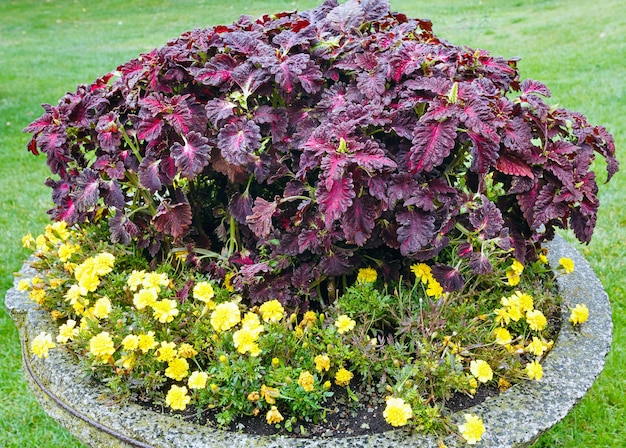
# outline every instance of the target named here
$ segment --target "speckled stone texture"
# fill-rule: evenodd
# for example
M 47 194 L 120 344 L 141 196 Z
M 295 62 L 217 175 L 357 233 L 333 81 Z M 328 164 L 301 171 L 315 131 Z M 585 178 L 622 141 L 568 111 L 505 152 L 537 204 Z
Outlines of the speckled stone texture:
M 28 352 L 29 343 L 40 331 L 53 331 L 54 327 L 47 313 L 38 309 L 25 293 L 13 288 L 7 292 L 5 303 L 19 330 L 25 353 L 24 374 L 34 394 L 48 414 L 83 442 L 94 447 L 124 447 L 128 446 L 181 448 L 208 447 L 331 447 L 422 448 L 439 446 L 436 438 L 419 435 L 408 435 L 402 429 L 374 435 L 339 439 L 315 438 L 262 437 L 224 431 L 188 423 L 177 417 L 148 411 L 134 404 L 119 404 L 112 401 L 106 388 L 90 382 L 74 362 L 71 355 L 61 350 L 52 350 L 48 359 L 39 359 Z M 543 362 L 544 376 L 540 381 L 526 381 L 472 408 L 455 414 L 454 420 L 461 423 L 465 412 L 477 413 L 483 420 L 487 431 L 476 447 L 521 447 L 530 445 L 538 436 L 562 419 L 586 393 L 602 370 L 611 343 L 612 331 L 611 311 L 607 294 L 587 262 L 573 247 L 558 236 L 549 246 L 549 260 L 554 267 L 560 257 L 568 257 L 574 260 L 576 268 L 572 274 L 559 276 L 558 281 L 565 299 L 562 312 L 564 324 L 553 349 Z M 568 323 L 569 307 L 584 302 L 590 310 L 589 320 L 578 330 Z M 465 445 L 458 437 L 450 436 L 443 440 L 449 448 Z M 31 277 L 36 273 L 25 265 L 22 275 Z M 43 390 L 41 385 L 64 404 L 60 405 Z

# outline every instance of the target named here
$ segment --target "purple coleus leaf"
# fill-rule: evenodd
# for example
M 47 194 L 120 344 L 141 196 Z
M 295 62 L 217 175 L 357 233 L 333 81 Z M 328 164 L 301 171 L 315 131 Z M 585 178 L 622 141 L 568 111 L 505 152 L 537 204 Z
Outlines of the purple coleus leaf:
M 209 163 L 211 147 L 208 144 L 208 139 L 199 133 L 192 131 L 187 136 L 183 136 L 184 145 L 177 142 L 173 144 L 170 150 L 176 166 L 179 170 L 182 176 L 192 179 L 204 169 Z
M 170 199 L 166 197 L 160 204 L 157 209 L 152 221 L 157 231 L 170 235 L 176 239 L 183 237 L 188 231 L 192 221 L 192 212 L 189 203 L 185 201 L 172 204 Z
M 237 106 L 235 103 L 219 98 L 208 100 L 205 107 L 206 114 L 209 121 L 214 127 L 219 128 L 228 120 L 235 116 L 235 109 Z
M 222 157 L 228 162 L 234 165 L 246 165 L 255 161 L 257 157 L 254 153 L 261 145 L 261 135 L 259 126 L 253 121 L 242 118 L 223 127 L 218 136 L 217 147 L 220 149 Z
M 450 266 L 444 265 L 437 263 L 431 267 L 433 277 L 438 281 L 446 292 L 460 291 L 464 286 L 464 280 L 460 272 L 456 269 Z
M 247 217 L 253 213 L 252 209 L 253 205 L 253 201 L 248 191 L 245 191 L 243 194 L 239 193 L 234 194 L 231 198 L 229 204 L 229 210 L 231 214 L 239 224 L 247 225 Z
M 134 223 L 120 210 L 116 210 L 116 212 L 109 220 L 109 226 L 111 233 L 110 238 L 112 243 L 120 243 L 124 245 L 129 245 L 132 239 L 140 233 L 139 227 Z
M 76 181 L 76 189 L 72 192 L 71 196 L 74 201 L 74 204 L 78 212 L 85 212 L 96 205 L 100 196 L 100 177 L 98 173 L 91 169 L 88 168 L 83 170 Z
M 334 222 L 344 214 L 352 204 L 355 196 L 354 185 L 352 176 L 349 172 L 345 177 L 331 183 L 330 188 L 327 188 L 324 183 L 319 182 L 318 188 L 316 192 L 317 199 L 320 207 L 320 211 L 324 214 L 325 227 L 330 228 Z
M 400 244 L 400 251 L 403 256 L 409 256 L 425 247 L 430 242 L 434 235 L 435 231 L 435 218 L 432 214 L 416 210 L 397 213 L 396 220 L 400 225 L 397 231 L 397 240 Z
M 219 87 L 226 83 L 230 82 L 232 73 L 239 64 L 234 58 L 227 54 L 220 53 L 212 57 L 203 68 L 193 68 L 191 72 L 196 81 L 206 85 Z
M 470 222 L 476 231 L 481 232 L 488 239 L 492 238 L 499 234 L 504 224 L 501 212 L 495 204 L 487 199 L 485 196 L 482 196 L 482 202 L 481 206 L 473 210 L 469 215 Z
M 366 196 L 354 199 L 353 204 L 344 215 L 341 221 L 341 226 L 347 242 L 356 244 L 358 247 L 363 246 L 371 235 L 375 225 L 375 220 L 379 215 L 377 203 L 373 198 Z
M 258 238 L 265 238 L 273 231 L 272 218 L 277 209 L 279 203 L 277 200 L 270 202 L 260 197 L 257 197 L 254 202 L 254 206 L 252 208 L 252 214 L 246 217 L 246 221 L 249 227 Z
M 108 152 L 113 152 L 121 145 L 121 133 L 119 127 L 117 114 L 114 112 L 110 112 L 99 118 L 96 127 L 98 141 L 102 149 Z
M 441 122 L 437 121 L 419 122 L 413 132 L 413 145 L 409 153 L 409 168 L 413 173 L 428 172 L 435 167 L 440 165 L 454 147 L 458 120 L 450 119 Z

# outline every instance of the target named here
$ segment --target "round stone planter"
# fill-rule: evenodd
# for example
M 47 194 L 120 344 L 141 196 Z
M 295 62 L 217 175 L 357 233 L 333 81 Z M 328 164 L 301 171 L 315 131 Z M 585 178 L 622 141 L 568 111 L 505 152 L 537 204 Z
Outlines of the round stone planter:
M 52 350 L 48 359 L 39 359 L 29 352 L 30 341 L 42 331 L 52 331 L 54 327 L 47 312 L 38 309 L 25 293 L 13 288 L 7 292 L 5 303 L 18 328 L 22 345 L 24 373 L 31 390 L 48 414 L 84 443 L 96 447 L 244 447 L 374 447 L 381 448 L 438 447 L 437 438 L 417 434 L 411 435 L 399 430 L 365 436 L 338 439 L 318 438 L 263 437 L 224 431 L 187 422 L 176 416 L 152 412 L 134 404 L 119 404 L 110 399 L 108 389 L 85 378 L 69 353 L 59 350 Z M 562 419 L 586 393 L 602 370 L 611 343 L 612 331 L 611 311 L 608 296 L 587 262 L 572 246 L 558 236 L 549 246 L 549 259 L 554 266 L 560 257 L 569 257 L 575 261 L 575 271 L 558 279 L 565 300 L 562 309 L 563 325 L 554 347 L 543 362 L 544 376 L 540 381 L 528 381 L 514 386 L 505 392 L 454 416 L 460 422 L 465 411 L 477 414 L 483 419 L 486 430 L 479 447 L 521 447 L 530 445 L 538 436 Z M 590 310 L 589 320 L 578 330 L 568 324 L 569 306 L 584 302 Z M 450 436 L 443 440 L 448 447 L 465 445 L 458 437 Z M 25 277 L 32 277 L 36 272 L 25 265 L 21 272 Z

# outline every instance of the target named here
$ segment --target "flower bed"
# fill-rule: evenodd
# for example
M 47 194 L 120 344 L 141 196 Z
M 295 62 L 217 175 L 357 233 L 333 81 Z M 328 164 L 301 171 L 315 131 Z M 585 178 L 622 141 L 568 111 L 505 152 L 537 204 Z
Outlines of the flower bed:
M 13 288 L 7 294 L 5 303 L 18 327 L 23 344 L 25 375 L 34 394 L 48 413 L 78 438 L 91 446 L 201 447 L 247 446 L 318 447 L 364 446 L 397 447 L 437 447 L 437 437 L 417 434 L 410 435 L 400 430 L 365 436 L 340 439 L 275 437 L 258 436 L 195 425 L 175 416 L 149 411 L 138 405 L 130 403 L 119 404 L 110 399 L 110 391 L 85 377 L 71 354 L 57 350 L 51 351 L 49 359 L 41 359 L 30 354 L 29 343 L 41 332 L 55 331 L 56 325 L 47 313 L 30 300 L 26 292 Z M 564 324 L 554 346 L 544 362 L 544 377 L 539 381 L 521 383 L 473 408 L 454 415 L 453 420 L 461 424 L 465 413 L 480 415 L 486 428 L 481 446 L 498 448 L 527 446 L 544 431 L 560 421 L 585 394 L 600 373 L 611 344 L 612 330 L 611 311 L 608 299 L 599 281 L 583 257 L 560 237 L 549 245 L 549 256 L 554 264 L 560 257 L 568 257 L 575 261 L 576 269 L 571 275 L 559 277 L 559 286 L 564 299 L 562 314 L 564 320 L 569 318 L 572 304 L 584 303 L 589 310 L 589 319 L 582 330 Z M 459 438 L 450 436 L 444 439 L 448 447 L 460 446 Z M 26 264 L 22 272 L 25 278 L 31 278 L 38 274 Z

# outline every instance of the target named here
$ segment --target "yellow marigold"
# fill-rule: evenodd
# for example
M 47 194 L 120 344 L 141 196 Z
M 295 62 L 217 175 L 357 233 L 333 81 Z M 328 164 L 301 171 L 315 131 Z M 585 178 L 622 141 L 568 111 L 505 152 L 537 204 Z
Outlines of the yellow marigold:
M 210 282 L 204 281 L 200 281 L 195 284 L 193 290 L 193 295 L 194 299 L 201 301 L 208 305 L 212 309 L 215 305 L 212 299 L 214 298 L 215 294 L 213 287 Z
M 386 407 L 383 413 L 383 416 L 388 423 L 395 427 L 403 426 L 407 424 L 409 419 L 413 417 L 412 407 L 401 398 L 387 397 L 386 402 Z
M 135 354 L 131 354 L 129 355 L 125 355 L 121 357 L 115 363 L 116 366 L 120 366 L 127 371 L 131 369 L 135 366 L 136 362 L 137 359 Z
M 109 273 L 113 270 L 115 259 L 114 255 L 107 252 L 104 252 L 99 254 L 94 257 L 94 268 L 96 275 L 101 277 Z
M 542 356 L 549 346 L 540 339 L 534 336 L 532 340 L 528 345 L 526 348 L 526 351 L 535 355 L 536 356 Z
M 526 312 L 526 320 L 528 323 L 531 330 L 538 331 L 542 330 L 546 327 L 547 323 L 547 319 L 541 311 L 536 310 Z
M 158 290 L 155 288 L 143 288 L 135 293 L 133 297 L 133 304 L 139 311 L 147 307 L 153 307 L 157 301 L 158 297 Z
M 109 298 L 105 296 L 97 300 L 94 306 L 93 314 L 98 318 L 102 319 L 107 318 L 111 311 L 112 307 L 111 302 Z
M 305 328 L 310 328 L 314 326 L 317 320 L 317 317 L 314 311 L 307 311 L 303 316 L 302 320 L 299 324 L 300 327 Z
M 174 358 L 173 360 L 169 361 L 168 366 L 165 371 L 165 376 L 166 376 L 177 381 L 180 381 L 188 375 L 189 364 L 186 359 L 182 358 Z
M 280 422 L 284 420 L 284 418 L 278 410 L 276 406 L 271 406 L 271 409 L 267 412 L 266 416 L 266 420 L 268 424 L 275 424 Z
M 150 350 L 158 346 L 158 343 L 154 340 L 154 331 L 150 331 L 146 334 L 139 334 L 138 348 L 144 353 L 146 353 Z
M 34 354 L 40 358 L 47 358 L 49 355 L 49 349 L 55 348 L 56 344 L 52 340 L 52 335 L 42 332 L 32 340 L 31 345 L 31 350 Z
M 264 331 L 264 327 L 261 323 L 258 315 L 252 312 L 247 312 L 241 321 L 242 329 L 246 329 L 254 334 L 255 339 Z
M 241 320 L 239 307 L 233 302 L 225 302 L 216 306 L 211 315 L 210 322 L 215 331 L 219 333 L 220 332 L 226 331 L 238 324 Z
M 298 383 L 306 392 L 310 392 L 314 390 L 314 379 L 313 375 L 309 372 L 308 371 L 304 371 L 302 372 L 301 372 L 298 379 Z
M 485 383 L 492 380 L 493 376 L 493 372 L 489 364 L 483 360 L 472 360 L 470 364 L 470 371 L 475 378 L 480 382 Z
M 543 377 L 543 371 L 542 367 L 540 363 L 536 361 L 530 361 L 526 366 L 524 370 L 526 372 L 530 379 L 539 380 Z
M 480 441 L 485 431 L 485 427 L 481 418 L 475 415 L 469 414 L 464 415 L 465 420 L 464 424 L 459 425 L 459 431 L 461 432 L 461 436 L 465 439 L 468 444 L 475 444 Z
M 567 257 L 563 257 L 558 260 L 559 264 L 563 268 L 566 273 L 570 273 L 574 271 L 575 267 L 575 264 L 573 260 Z
M 444 292 L 443 288 L 437 280 L 433 278 L 432 278 L 428 281 L 428 285 L 426 290 L 426 294 L 430 297 L 438 298 L 442 297 Z
M 175 300 L 171 299 L 162 299 L 164 300 L 157 301 L 152 305 L 153 313 L 153 317 L 161 323 L 169 323 L 173 321 L 174 317 L 179 314 L 179 310 L 176 308 L 177 304 Z
M 510 297 L 515 297 L 515 301 L 517 305 L 522 310 L 520 311 L 524 312 L 530 311 L 534 309 L 534 302 L 532 296 L 526 293 L 522 293 L 521 291 L 517 291 Z
M 45 290 L 41 289 L 34 289 L 29 292 L 29 296 L 32 301 L 40 305 L 44 302 L 46 297 L 46 293 Z
M 169 279 L 166 273 L 149 272 L 145 274 L 143 279 L 142 284 L 144 288 L 154 288 L 158 290 L 162 287 L 167 287 L 169 284 Z
M 26 279 L 22 279 L 18 282 L 17 289 L 19 291 L 26 291 L 30 289 L 31 287 L 30 281 Z
M 274 299 L 262 304 L 259 309 L 261 313 L 262 317 L 265 322 L 278 322 L 283 318 L 284 314 L 284 309 L 278 300 Z
M 335 383 L 340 386 L 347 386 L 350 382 L 354 375 L 349 371 L 345 368 L 341 367 L 337 372 L 335 376 Z
M 280 395 L 280 393 L 279 389 L 271 387 L 269 387 L 264 384 L 261 387 L 260 393 L 262 398 L 269 404 L 275 404 L 276 400 Z
M 248 352 L 254 353 L 258 353 L 258 346 L 256 342 L 258 335 L 257 333 L 245 327 L 244 327 L 239 330 L 235 331 L 233 335 L 233 342 L 235 347 L 239 353 L 244 354 Z
M 359 269 L 357 276 L 357 282 L 362 284 L 365 283 L 372 283 L 376 282 L 377 278 L 377 272 L 375 269 L 371 268 L 367 267 L 369 268 L 363 268 Z
M 347 332 L 352 330 L 355 326 L 356 324 L 357 323 L 346 315 L 342 315 L 337 318 L 334 325 L 337 327 L 337 331 L 341 334 L 343 334 Z
M 139 340 L 140 340 L 139 336 L 132 334 L 128 334 L 122 341 L 122 346 L 125 350 L 129 351 L 133 351 L 137 349 L 139 346 Z
M 31 249 L 33 248 L 35 244 L 35 240 L 30 232 L 28 233 L 22 237 L 21 241 L 24 248 Z
M 58 289 L 65 281 L 65 279 L 57 278 L 51 278 L 50 281 L 50 288 L 53 289 Z
M 89 342 L 90 352 L 97 358 L 105 362 L 115 351 L 114 343 L 112 338 L 108 332 L 104 331 L 95 336 L 92 337 Z
M 198 353 L 194 348 L 193 346 L 187 343 L 182 343 L 179 347 L 178 352 L 178 356 L 182 357 L 183 358 L 191 358 L 197 355 Z
M 581 324 L 587 321 L 589 316 L 589 310 L 585 304 L 576 304 L 574 308 L 570 308 L 571 312 L 569 320 L 573 325 Z
M 515 286 L 519 284 L 524 267 L 519 261 L 513 260 L 512 264 L 506 271 L 507 281 L 510 286 Z
M 130 274 L 128 278 L 126 283 L 131 291 L 137 291 L 142 284 L 144 278 L 146 274 L 145 270 L 137 271 L 139 270 L 133 270 Z
M 188 386 L 192 389 L 205 389 L 207 384 L 208 378 L 208 374 L 204 372 L 194 371 L 190 376 L 188 380 Z
M 498 344 L 503 345 L 509 344 L 512 340 L 512 336 L 506 328 L 498 327 L 494 329 L 493 333 Z
M 410 270 L 415 274 L 416 278 L 420 280 L 423 283 L 427 283 L 432 277 L 431 267 L 424 263 L 420 263 L 416 264 L 410 266 Z
M 77 285 L 73 285 L 69 287 L 65 294 L 65 300 L 69 302 L 73 305 L 80 297 L 85 296 L 88 294 L 87 290 Z
M 172 385 L 166 396 L 166 405 L 175 410 L 184 410 L 191 400 L 191 398 L 187 394 L 188 389 L 184 386 L 180 387 L 175 385 Z
M 510 388 L 512 385 L 509 381 L 502 377 L 498 379 L 498 388 L 500 392 L 503 392 Z
M 511 320 L 515 321 L 516 322 L 520 320 L 522 318 L 523 314 L 521 308 L 518 306 L 510 306 L 508 307 L 507 308 L 507 312 Z
M 71 257 L 74 254 L 80 249 L 80 246 L 69 243 L 64 243 L 59 246 L 58 251 L 58 257 L 61 262 L 67 262 Z
M 548 264 L 550 262 L 545 254 L 539 254 L 538 257 L 539 261 L 544 264 Z
M 56 341 L 60 343 L 65 343 L 70 340 L 77 336 L 79 331 L 76 327 L 77 322 L 69 318 L 66 323 L 65 323 L 59 327 L 59 333 L 56 338 Z
M 57 221 L 47 226 L 46 225 L 46 230 L 55 234 L 63 241 L 67 240 L 70 236 L 70 232 L 67 227 L 67 222 L 63 221 Z
M 224 287 L 227 291 L 232 292 L 234 292 L 234 286 L 233 286 L 231 281 L 233 276 L 234 276 L 234 273 L 228 273 L 225 275 L 224 282 Z
M 176 358 L 177 354 L 176 344 L 174 342 L 170 342 L 162 341 L 159 348 L 157 349 L 155 354 L 158 361 L 165 362 L 169 362 Z
M 314 361 L 316 368 L 316 370 L 320 372 L 324 371 L 328 371 L 330 368 L 330 359 L 328 355 L 324 354 L 319 354 L 321 355 L 317 355 L 314 359 Z
M 48 253 L 50 251 L 50 247 L 48 245 L 48 241 L 44 235 L 38 235 L 35 240 L 36 247 L 37 251 L 38 251 L 44 254 Z

